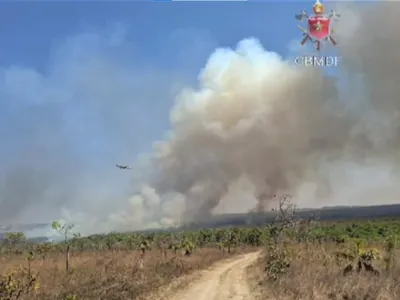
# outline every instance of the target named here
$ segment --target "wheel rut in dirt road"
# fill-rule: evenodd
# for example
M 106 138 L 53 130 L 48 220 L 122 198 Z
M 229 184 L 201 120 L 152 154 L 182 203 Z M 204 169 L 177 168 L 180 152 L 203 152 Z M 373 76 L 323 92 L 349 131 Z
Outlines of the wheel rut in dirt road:
M 254 252 L 243 255 L 232 261 L 222 262 L 209 270 L 205 271 L 200 277 L 183 290 L 178 291 L 176 294 L 165 298 L 167 300 L 223 300 L 227 299 L 232 300 L 254 300 L 248 285 L 246 270 L 248 266 L 252 264 L 259 256 L 260 252 Z

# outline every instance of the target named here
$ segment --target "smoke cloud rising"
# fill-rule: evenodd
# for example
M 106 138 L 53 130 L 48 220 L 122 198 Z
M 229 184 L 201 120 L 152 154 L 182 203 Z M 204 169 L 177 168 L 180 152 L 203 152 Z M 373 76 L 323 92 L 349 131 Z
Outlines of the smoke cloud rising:
M 97 162 L 85 162 L 74 146 L 81 134 L 84 139 L 90 137 L 90 126 L 101 124 L 109 144 L 116 143 L 118 147 L 133 149 L 130 139 L 134 139 L 134 115 L 131 105 L 138 97 L 137 87 L 144 84 L 126 72 L 116 72 L 107 64 L 91 61 L 95 65 L 73 66 L 79 70 L 64 69 L 60 66 L 54 71 L 59 81 L 51 82 L 34 72 L 23 72 L 22 82 L 14 82 L 14 75 L 22 70 L 6 70 L 2 72 L 3 93 L 25 100 L 33 92 L 38 100 L 26 109 L 24 118 L 20 115 L 7 121 L 0 131 L 10 156 L 0 158 L 6 167 L 1 171 L 0 222 L 14 221 L 36 208 L 36 216 L 43 207 L 64 207 L 63 217 L 81 225 L 82 233 L 107 230 L 123 230 L 174 225 L 186 221 L 203 220 L 213 213 L 244 212 L 273 208 L 272 196 L 276 193 L 289 192 L 299 206 L 310 207 L 330 205 L 363 205 L 398 202 L 400 127 L 400 55 L 398 50 L 400 35 L 397 31 L 400 4 L 386 2 L 367 6 L 341 5 L 337 8 L 343 17 L 337 27 L 338 50 L 344 61 L 333 76 L 328 76 L 319 69 L 295 67 L 292 62 L 264 49 L 256 37 L 241 40 L 235 49 L 218 49 L 213 52 L 199 75 L 197 86 L 180 89 L 170 114 L 171 129 L 161 141 L 155 142 L 151 152 L 139 157 L 135 166 L 132 187 L 119 195 L 114 194 L 122 175 L 113 174 L 117 179 L 111 180 L 104 168 Z M 78 104 L 94 106 L 93 115 L 80 116 L 80 110 L 75 108 L 77 120 L 87 120 L 85 129 L 75 127 L 73 119 L 66 124 L 62 118 L 66 104 L 42 103 L 55 94 L 62 103 L 71 103 L 68 99 L 97 99 Z M 152 78 L 151 92 L 143 91 L 141 97 L 168 97 L 172 87 L 181 86 L 182 80 L 161 74 L 159 78 Z M 132 161 L 127 152 L 106 147 L 109 152 L 107 162 L 124 157 Z M 124 109 L 111 110 L 110 100 L 123 96 Z M 10 102 L 6 109 L 17 112 L 20 108 Z M 102 147 L 90 138 L 91 151 Z M 24 82 L 29 83 L 30 91 L 17 88 Z M 15 130 L 25 138 L 15 139 Z M 71 75 L 82 74 L 78 80 Z M 34 129 L 26 125 L 35 123 Z

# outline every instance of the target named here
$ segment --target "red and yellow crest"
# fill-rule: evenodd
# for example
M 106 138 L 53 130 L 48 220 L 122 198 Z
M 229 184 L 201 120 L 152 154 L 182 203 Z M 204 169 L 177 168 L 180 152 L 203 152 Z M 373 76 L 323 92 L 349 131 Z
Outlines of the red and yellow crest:
M 322 42 L 327 41 L 336 46 L 336 40 L 331 36 L 332 32 L 332 21 L 341 16 L 334 11 L 332 11 L 328 16 L 324 15 L 325 10 L 324 5 L 319 1 L 321 0 L 316 0 L 313 9 L 314 15 L 308 16 L 305 11 L 301 11 L 301 13 L 295 16 L 297 20 L 302 21 L 305 19 L 308 21 L 307 28 L 303 28 L 300 26 L 298 26 L 303 33 L 303 39 L 300 44 L 303 45 L 308 41 L 310 41 L 315 44 L 316 49 L 319 51 Z
M 331 20 L 328 18 L 324 16 L 313 16 L 308 18 L 308 33 L 310 37 L 316 40 L 321 41 L 327 39 L 331 34 Z

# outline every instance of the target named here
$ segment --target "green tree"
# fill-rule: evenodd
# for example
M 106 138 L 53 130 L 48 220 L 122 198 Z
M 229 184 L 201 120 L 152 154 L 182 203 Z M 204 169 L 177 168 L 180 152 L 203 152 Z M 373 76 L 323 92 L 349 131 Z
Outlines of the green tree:
M 25 234 L 22 232 L 9 232 L 5 234 L 5 241 L 8 247 L 8 250 L 10 254 L 12 253 L 12 249 L 15 249 L 18 253 L 20 249 L 16 249 L 14 248 L 23 243 L 27 240 Z
M 52 224 L 52 228 L 62 236 L 64 240 L 65 246 L 65 267 L 68 274 L 69 270 L 69 266 L 70 248 L 70 240 L 69 240 L 72 233 L 71 231 L 75 225 L 71 224 L 62 224 L 61 222 L 57 221 L 53 221 Z
M 20 243 L 22 243 L 26 241 L 26 237 L 24 233 L 22 232 L 9 232 L 5 234 L 5 239 L 11 248 L 12 247 Z
M 224 242 L 227 248 L 229 254 L 231 251 L 232 246 L 236 246 L 238 244 L 239 238 L 239 233 L 237 229 L 229 229 L 224 233 L 226 233 Z
M 261 246 L 262 244 L 262 240 L 263 232 L 258 228 L 253 228 L 245 235 L 244 240 L 244 241 L 247 245 L 254 246 Z
M 190 256 L 193 251 L 195 247 L 193 242 L 187 238 L 184 238 L 184 239 L 181 244 L 180 248 L 184 250 L 185 257 L 186 256 Z

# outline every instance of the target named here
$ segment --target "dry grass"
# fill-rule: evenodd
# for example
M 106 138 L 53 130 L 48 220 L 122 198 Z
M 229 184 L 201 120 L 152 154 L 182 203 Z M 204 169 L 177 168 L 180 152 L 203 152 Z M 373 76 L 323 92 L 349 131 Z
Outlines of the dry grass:
M 367 273 L 355 274 L 347 276 L 343 276 L 343 270 L 346 264 L 345 262 L 338 263 L 335 258 L 334 252 L 339 250 L 337 245 L 311 245 L 307 248 L 303 245 L 297 245 L 292 249 L 292 260 L 291 265 L 285 274 L 275 281 L 268 280 L 263 269 L 266 264 L 265 259 L 261 258 L 259 262 L 250 269 L 250 275 L 254 283 L 259 282 L 258 290 L 262 295 L 259 299 L 300 300 L 376 300 L 396 300 L 400 299 L 400 260 L 395 261 L 390 271 L 385 271 L 382 260 L 374 262 L 381 272 L 379 276 Z M 380 252 L 384 255 L 384 250 Z
M 39 278 L 40 288 L 32 294 L 20 299 L 61 300 L 74 295 L 77 300 L 92 299 L 122 300 L 143 299 L 147 295 L 168 284 L 180 277 L 210 266 L 213 262 L 235 254 L 235 253 L 228 254 L 217 249 L 205 249 L 195 250 L 190 257 L 169 252 L 166 257 L 159 251 L 154 250 L 147 253 L 142 261 L 139 251 L 75 253 L 71 257 L 71 273 L 66 275 L 63 254 L 49 256 L 45 260 L 35 259 L 31 265 L 32 272 L 39 271 Z M 0 263 L 0 274 L 18 265 L 28 265 L 23 256 L 9 258 L 3 258 Z M 238 248 L 237 252 L 246 250 Z

